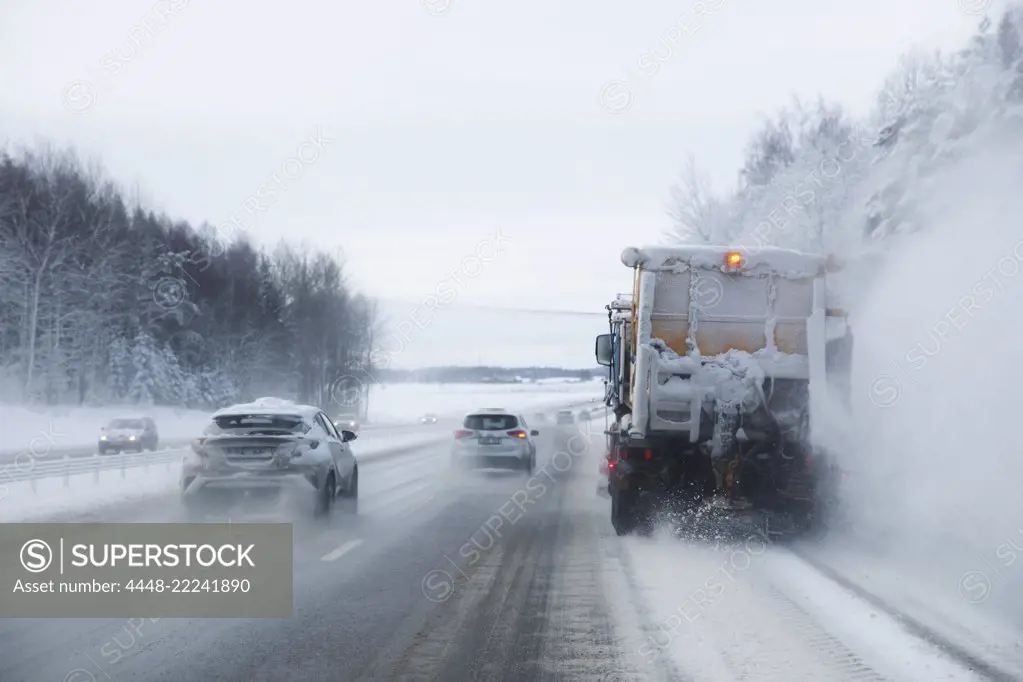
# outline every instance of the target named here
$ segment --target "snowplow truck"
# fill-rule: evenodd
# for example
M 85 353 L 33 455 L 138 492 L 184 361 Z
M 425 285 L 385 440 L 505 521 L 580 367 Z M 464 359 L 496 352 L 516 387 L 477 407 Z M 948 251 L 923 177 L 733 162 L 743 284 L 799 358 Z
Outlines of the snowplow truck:
M 775 537 L 819 531 L 838 476 L 837 464 L 817 443 L 822 400 L 834 399 L 836 389 L 846 406 L 853 338 L 844 311 L 827 307 L 826 276 L 840 267 L 835 259 L 776 248 L 741 249 L 721 246 L 625 248 L 621 262 L 634 270 L 633 290 L 607 305 L 610 333 L 596 337 L 596 362 L 609 368 L 606 402 L 615 417 L 608 431 L 608 489 L 611 499 L 611 521 L 618 535 L 649 531 L 666 512 L 676 520 L 715 523 L 733 518 Z

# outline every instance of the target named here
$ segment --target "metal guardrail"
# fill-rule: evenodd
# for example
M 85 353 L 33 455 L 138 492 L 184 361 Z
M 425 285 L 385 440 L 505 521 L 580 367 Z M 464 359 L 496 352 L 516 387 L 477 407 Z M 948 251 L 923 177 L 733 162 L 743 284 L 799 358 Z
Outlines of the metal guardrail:
M 142 468 L 144 470 L 161 466 L 170 471 L 175 463 L 179 462 L 182 456 L 182 447 L 145 453 L 133 453 L 114 455 L 95 455 L 87 457 L 34 458 L 26 465 L 22 463 L 9 463 L 0 467 L 0 488 L 12 483 L 28 482 L 34 492 L 37 480 L 51 478 L 63 478 L 65 486 L 70 486 L 70 476 L 91 473 L 98 484 L 101 471 L 121 471 L 122 478 L 126 477 L 128 469 Z
M 29 457 L 27 462 L 17 461 L 0 464 L 0 488 L 12 483 L 28 482 L 34 492 L 37 480 L 51 478 L 63 478 L 66 486 L 70 486 L 70 476 L 91 473 L 98 484 L 101 471 L 121 471 L 122 478 L 126 478 L 128 469 L 148 469 L 163 466 L 168 472 L 180 460 L 185 448 L 177 447 L 149 452 L 110 455 L 72 456 L 68 454 L 58 457 L 43 455 L 36 457 Z M 422 446 L 402 444 L 377 453 L 358 454 L 356 449 L 356 456 L 366 460 L 386 457 L 391 452 L 401 452 L 413 450 Z M 594 404 L 579 402 L 560 408 L 543 408 L 544 412 L 589 406 Z M 422 447 L 446 440 L 446 435 L 435 438 L 425 438 Z M 595 417 L 602 405 L 589 410 Z

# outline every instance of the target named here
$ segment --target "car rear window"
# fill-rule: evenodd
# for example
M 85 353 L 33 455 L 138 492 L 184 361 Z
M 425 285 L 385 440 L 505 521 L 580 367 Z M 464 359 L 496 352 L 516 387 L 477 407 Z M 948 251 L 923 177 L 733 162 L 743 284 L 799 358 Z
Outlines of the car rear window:
M 518 418 L 512 415 L 492 414 L 476 414 L 466 416 L 463 424 L 464 428 L 474 430 L 509 430 L 517 428 L 519 425 Z
M 239 430 L 248 432 L 259 431 L 299 433 L 306 433 L 310 427 L 301 417 L 292 415 L 270 414 L 249 414 L 245 415 L 227 415 L 218 417 L 207 427 L 206 435 L 214 435 L 221 432 Z
M 108 428 L 115 429 L 145 429 L 144 425 L 141 420 L 125 419 L 115 419 L 109 423 Z

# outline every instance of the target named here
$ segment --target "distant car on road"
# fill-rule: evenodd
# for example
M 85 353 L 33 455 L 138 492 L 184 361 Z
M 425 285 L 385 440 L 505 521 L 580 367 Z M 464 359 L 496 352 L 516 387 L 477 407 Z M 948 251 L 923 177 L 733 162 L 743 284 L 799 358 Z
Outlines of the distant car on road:
M 358 462 L 349 445 L 358 436 L 346 428 L 339 432 L 324 412 L 317 407 L 261 398 L 254 403 L 230 406 L 214 413 L 202 436 L 194 441 L 182 464 L 180 484 L 182 501 L 190 516 L 204 518 L 207 512 L 254 500 L 259 508 L 265 510 L 290 499 L 306 500 L 313 516 L 320 518 L 330 517 L 337 497 L 346 513 L 356 514 L 358 501 Z
M 419 420 L 420 424 L 435 424 L 439 421 L 437 415 L 430 413 L 421 416 Z
M 556 425 L 561 426 L 571 426 L 576 424 L 575 416 L 571 410 L 562 410 L 557 412 L 556 417 Z
M 499 468 L 518 469 L 533 473 L 536 461 L 536 447 L 533 437 L 540 434 L 537 430 L 530 429 L 522 416 L 506 411 L 501 411 L 491 408 L 468 413 L 464 418 L 462 428 L 455 432 L 452 448 L 452 466 L 460 468 Z
M 141 452 L 145 449 L 156 450 L 159 443 L 159 435 L 154 421 L 148 417 L 115 418 L 102 428 L 98 443 L 98 454 L 105 454 L 112 451 L 121 452 L 132 450 L 136 452 Z

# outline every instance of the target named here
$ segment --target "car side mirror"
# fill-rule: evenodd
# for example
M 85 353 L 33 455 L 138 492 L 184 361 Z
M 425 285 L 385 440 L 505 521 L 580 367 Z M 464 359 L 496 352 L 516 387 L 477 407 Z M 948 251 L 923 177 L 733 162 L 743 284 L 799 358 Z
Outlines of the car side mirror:
M 539 435 L 539 431 L 535 429 L 534 429 L 530 431 L 530 435 L 533 436 L 537 436 Z
M 612 338 L 612 334 L 603 334 L 596 337 L 595 342 L 595 354 L 598 364 L 604 366 L 610 366 L 612 362 L 613 349 Z
M 341 434 L 342 436 L 342 442 L 346 443 L 357 439 L 357 435 L 355 432 L 348 430 L 342 430 Z
M 310 448 L 310 449 L 314 450 L 318 448 L 319 444 L 319 440 L 314 439 L 309 442 Z

